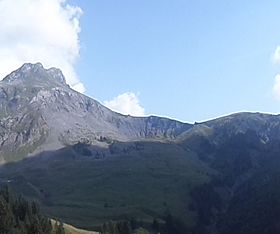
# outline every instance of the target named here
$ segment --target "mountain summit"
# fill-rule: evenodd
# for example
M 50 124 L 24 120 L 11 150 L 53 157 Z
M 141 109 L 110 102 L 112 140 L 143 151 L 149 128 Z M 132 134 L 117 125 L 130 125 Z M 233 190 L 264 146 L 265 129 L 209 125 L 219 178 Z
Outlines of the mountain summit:
M 41 63 L 32 64 L 30 63 L 25 63 L 24 65 L 4 78 L 3 81 L 6 83 L 16 85 L 47 85 L 51 86 L 55 85 L 62 86 L 60 85 L 67 86 L 66 81 L 64 76 L 61 70 L 56 68 L 53 68 L 45 69 Z
M 2 162 L 17 160 L 27 155 L 41 152 L 47 150 L 55 150 L 67 146 L 82 143 L 106 147 L 115 141 L 125 142 L 147 140 L 164 142 L 175 141 L 183 141 L 194 135 L 207 136 L 217 142 L 222 142 L 225 138 L 225 133 L 228 136 L 243 133 L 250 129 L 259 132 L 260 139 L 265 142 L 272 137 L 278 137 L 279 125 L 279 116 L 249 113 L 240 113 L 203 123 L 193 125 L 155 116 L 145 117 L 134 117 L 115 113 L 95 100 L 73 90 L 66 83 L 65 78 L 60 70 L 56 68 L 45 69 L 41 63 L 32 64 L 26 63 L 3 79 L 0 83 L 0 150 Z
M 156 117 L 137 117 L 125 116 L 114 112 L 105 107 L 98 102 L 84 95 L 73 90 L 66 84 L 65 79 L 62 73 L 59 69 L 55 68 L 46 69 L 39 63 L 33 64 L 27 63 L 4 78 L 0 83 L 0 149 L 2 161 L 16 160 L 23 157 L 28 154 L 41 151 L 58 149 L 65 146 L 76 144 L 80 142 L 89 144 L 106 146 L 110 141 L 131 141 L 148 139 L 160 141 L 174 139 L 182 133 L 191 127 L 191 125 L 164 118 Z

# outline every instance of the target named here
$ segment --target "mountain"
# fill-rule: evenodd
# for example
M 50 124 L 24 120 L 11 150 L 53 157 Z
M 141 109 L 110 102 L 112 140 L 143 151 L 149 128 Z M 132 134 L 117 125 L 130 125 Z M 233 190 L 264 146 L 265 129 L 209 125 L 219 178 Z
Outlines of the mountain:
M 280 233 L 279 219 L 280 213 L 280 116 L 260 113 L 238 113 L 199 123 L 189 124 L 155 116 L 145 117 L 136 117 L 121 115 L 110 110 L 98 102 L 71 89 L 66 83 L 63 74 L 56 68 L 46 69 L 40 64 L 26 64 L 6 77 L 0 83 L 0 154 L 2 165 L 0 169 L 0 184 L 8 184 L 25 197 L 39 202 L 45 214 L 75 226 L 90 230 L 100 230 L 102 225 L 110 220 L 118 222 L 135 220 L 152 233 L 168 233 L 221 234 Z
M 37 153 L 46 150 L 53 150 L 61 148 L 67 145 L 73 145 L 80 142 L 89 144 L 106 146 L 108 142 L 115 141 L 157 140 L 156 141 L 173 139 L 191 127 L 191 125 L 182 123 L 164 118 L 156 117 L 139 118 L 123 115 L 113 112 L 96 101 L 71 89 L 66 83 L 62 72 L 57 68 L 44 69 L 40 63 L 35 64 L 26 64 L 3 79 L 0 83 L 0 145 L 1 161 L 3 162 L 21 159 L 30 153 Z

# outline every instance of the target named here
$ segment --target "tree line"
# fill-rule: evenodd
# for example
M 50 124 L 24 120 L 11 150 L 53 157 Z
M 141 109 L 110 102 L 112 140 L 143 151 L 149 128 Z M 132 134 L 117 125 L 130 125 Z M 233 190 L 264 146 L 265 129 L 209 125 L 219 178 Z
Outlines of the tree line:
M 165 216 L 158 219 L 154 219 L 152 223 L 148 224 L 138 220 L 132 218 L 128 220 L 119 221 L 115 222 L 111 221 L 104 223 L 101 228 L 101 234 L 184 234 L 189 233 L 183 223 L 169 213 Z
M 62 222 L 56 222 L 52 227 L 51 220 L 41 214 L 38 204 L 33 201 L 29 202 L 21 196 L 14 196 L 13 194 L 7 186 L 0 188 L 0 234 L 65 234 Z

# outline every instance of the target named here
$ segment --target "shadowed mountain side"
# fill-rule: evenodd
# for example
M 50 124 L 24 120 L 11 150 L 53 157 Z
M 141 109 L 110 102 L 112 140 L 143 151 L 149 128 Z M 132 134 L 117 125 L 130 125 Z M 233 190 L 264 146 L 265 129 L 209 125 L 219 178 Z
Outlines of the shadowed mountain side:
M 195 187 L 208 181 L 209 176 L 212 172 L 204 163 L 199 160 L 194 152 L 188 151 L 175 144 L 168 144 L 156 142 L 141 142 L 119 143 L 115 142 L 107 148 L 82 144 L 76 145 L 52 152 L 44 152 L 36 156 L 25 159 L 20 162 L 3 165 L 0 169 L 0 175 L 2 183 L 9 183 L 15 190 L 29 198 L 38 200 L 46 213 L 52 217 L 56 217 L 75 226 L 95 231 L 103 223 L 109 220 L 120 220 L 133 217 L 148 222 L 152 222 L 153 218 L 162 218 L 169 212 L 178 217 L 188 226 L 193 226 L 196 221 L 192 211 L 188 208 L 190 200 L 190 191 Z
M 227 233 L 231 234 L 242 233 L 278 233 L 279 229 L 277 225 L 279 218 L 280 176 L 280 141 L 279 116 L 247 113 L 241 113 L 196 125 L 177 138 L 176 143 L 171 141 L 166 142 L 146 141 L 120 142 L 102 139 L 106 144 L 99 146 L 80 143 L 55 151 L 47 151 L 16 163 L 4 164 L 0 169 L 0 176 L 2 183 L 9 183 L 17 191 L 23 193 L 26 197 L 38 200 L 46 213 L 52 217 L 60 218 L 67 223 L 90 230 L 98 230 L 101 224 L 109 220 L 124 220 L 132 217 L 140 219 L 146 222 L 152 222 L 153 218 L 157 218 L 162 221 L 166 213 L 170 213 L 186 227 L 181 233 L 189 233 L 185 230 L 191 230 L 195 233 Z
M 279 125 L 279 121 L 272 116 L 271 121 L 265 123 L 267 128 L 259 130 L 261 125 L 258 123 L 248 129 L 240 131 L 232 125 L 235 123 L 228 124 L 225 118 L 220 120 L 225 123 L 217 133 L 207 137 L 204 135 L 195 135 L 180 143 L 183 148 L 191 150 L 197 153 L 198 157 L 217 173 L 211 175 L 210 182 L 195 188 L 192 192 L 193 206 L 199 215 L 196 231 L 195 233 L 214 233 L 243 234 L 252 233 L 256 234 L 271 233 L 279 233 L 280 203 L 279 199 L 280 195 L 279 186 L 280 188 L 280 147 L 279 132 L 277 133 Z M 223 138 L 218 136 L 224 132 Z M 264 124 L 262 120 L 260 124 Z

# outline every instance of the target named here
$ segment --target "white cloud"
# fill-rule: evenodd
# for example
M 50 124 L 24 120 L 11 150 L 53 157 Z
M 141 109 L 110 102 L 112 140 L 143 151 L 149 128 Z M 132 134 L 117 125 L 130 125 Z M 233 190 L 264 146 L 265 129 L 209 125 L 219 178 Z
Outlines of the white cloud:
M 277 46 L 273 54 L 272 58 L 274 63 L 276 63 L 280 64 L 280 46 Z
M 273 91 L 273 95 L 276 100 L 280 101 L 280 74 L 277 74 L 274 79 Z M 272 56 L 272 59 L 275 64 L 280 64 L 280 46 L 277 46 Z
M 107 107 L 113 110 L 114 111 L 127 115 L 128 114 L 134 116 L 144 116 L 145 114 L 145 110 L 140 104 L 140 102 L 137 95 L 132 92 L 128 92 L 121 94 L 109 101 L 105 101 L 104 104 Z
M 0 0 L 0 77 L 3 78 L 12 71 L 16 69 L 26 62 L 36 63 L 40 62 L 46 67 L 59 67 L 63 72 L 69 85 L 80 92 L 84 92 L 85 88 L 78 78 L 75 72 L 74 67 L 75 62 L 79 55 L 80 50 L 79 35 L 80 30 L 79 21 L 82 11 L 79 7 L 69 5 L 66 0 Z
M 274 97 L 278 100 L 280 100 L 280 74 L 277 74 L 275 77 L 274 83 L 273 90 Z

